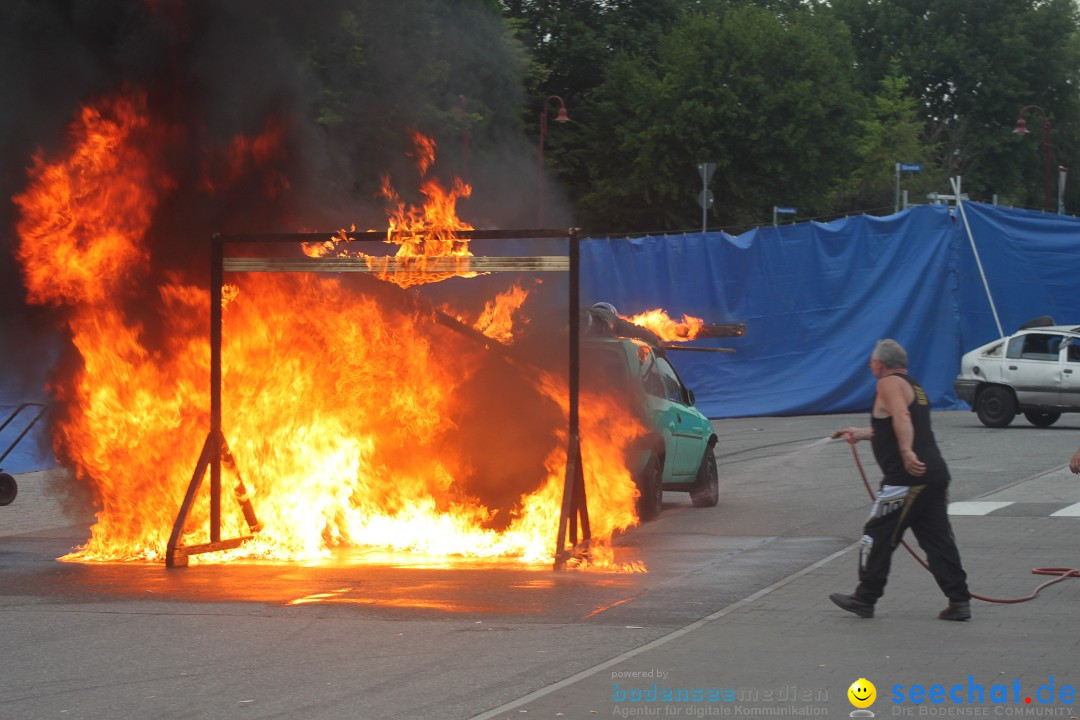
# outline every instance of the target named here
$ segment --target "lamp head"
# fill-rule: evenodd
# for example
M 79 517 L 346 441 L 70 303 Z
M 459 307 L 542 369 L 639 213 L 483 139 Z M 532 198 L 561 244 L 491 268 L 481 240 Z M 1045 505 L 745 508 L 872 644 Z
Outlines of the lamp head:
M 1027 128 L 1026 121 L 1023 117 L 1019 117 L 1016 126 L 1013 131 L 1015 134 L 1025 135 L 1030 132 Z

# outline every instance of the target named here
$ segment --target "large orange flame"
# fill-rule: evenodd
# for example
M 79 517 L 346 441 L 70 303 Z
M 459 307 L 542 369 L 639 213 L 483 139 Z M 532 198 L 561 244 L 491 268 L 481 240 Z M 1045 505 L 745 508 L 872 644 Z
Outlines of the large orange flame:
M 369 546 L 444 555 L 506 556 L 528 561 L 552 560 L 566 465 L 566 382 L 554 374 L 530 367 L 505 393 L 493 392 L 486 378 L 481 386 L 503 404 L 479 408 L 475 374 L 499 360 L 473 340 L 433 323 L 430 316 L 358 287 L 354 277 L 255 273 L 231 277 L 223 310 L 223 428 L 238 471 L 250 491 L 263 530 L 235 551 L 193 557 L 210 562 L 236 558 L 318 559 L 340 546 Z M 174 184 L 160 170 L 159 146 L 168 139 L 138 93 L 126 93 L 85 108 L 71 127 L 71 152 L 56 160 L 36 155 L 25 191 L 14 199 L 20 211 L 18 256 L 32 301 L 68 307 L 65 318 L 82 366 L 56 378 L 51 389 L 62 409 L 53 430 L 56 455 L 92 488 L 99 511 L 88 542 L 67 560 L 160 560 L 207 431 L 209 398 L 208 294 L 201 280 L 169 275 L 143 303 L 130 301 L 149 282 L 147 231 Z M 634 524 L 635 486 L 626 465 L 626 449 L 644 430 L 619 402 L 603 397 L 582 397 L 581 434 L 592 531 L 599 557 L 612 534 Z M 415 212 L 400 206 L 389 224 L 403 254 L 469 254 L 452 231 L 469 227 L 448 213 L 467 187 L 457 182 L 449 193 L 437 194 L 432 180 L 423 191 L 441 207 Z M 501 440 L 499 418 L 488 422 L 497 429 L 468 442 L 493 407 L 514 419 L 531 417 L 529 406 L 514 407 L 515 396 L 552 408 L 549 431 L 535 461 L 513 465 L 519 443 Z M 187 543 L 205 542 L 210 507 L 204 489 L 194 507 L 184 538 Z M 232 150 L 256 165 L 280 135 L 272 130 L 251 143 L 237 140 Z M 223 498 L 222 537 L 248 533 L 239 505 Z M 228 185 L 229 171 L 204 163 L 203 191 Z M 525 298 L 519 287 L 491 306 L 511 316 Z M 477 447 L 498 456 L 485 464 L 468 451 Z M 486 467 L 505 472 L 505 480 L 485 480 Z M 509 337 L 505 321 L 495 335 Z
M 126 94 L 82 110 L 72 133 L 73 148 L 70 157 L 62 163 L 47 164 L 40 152 L 35 155 L 29 173 L 33 189 L 13 199 L 22 212 L 16 230 L 22 240 L 17 249 L 30 302 L 45 304 L 102 303 L 126 289 L 145 267 L 149 256 L 140 243 L 153 215 L 161 188 L 170 182 L 155 171 L 160 136 L 152 136 L 145 114 L 145 95 Z
M 651 309 L 633 316 L 624 318 L 632 323 L 652 330 L 661 340 L 669 342 L 682 342 L 695 339 L 704 325 L 704 319 L 684 314 L 681 321 L 673 320 L 664 309 Z

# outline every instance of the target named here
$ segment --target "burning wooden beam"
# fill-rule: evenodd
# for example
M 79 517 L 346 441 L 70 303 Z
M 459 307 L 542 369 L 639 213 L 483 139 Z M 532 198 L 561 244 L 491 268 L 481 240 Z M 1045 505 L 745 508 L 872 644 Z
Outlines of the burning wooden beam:
M 661 347 L 667 350 L 672 350 L 719 353 L 735 353 L 736 349 L 729 348 L 697 347 L 674 343 L 662 343 Z
M 694 339 L 740 337 L 746 334 L 746 326 L 744 323 L 711 323 L 703 326 Z
M 227 272 L 347 272 L 396 274 L 403 273 L 425 273 L 440 274 L 510 272 L 565 272 L 569 270 L 569 260 L 564 256 L 505 257 L 489 256 L 380 256 L 382 257 L 255 258 L 233 257 L 224 259 L 223 269 Z

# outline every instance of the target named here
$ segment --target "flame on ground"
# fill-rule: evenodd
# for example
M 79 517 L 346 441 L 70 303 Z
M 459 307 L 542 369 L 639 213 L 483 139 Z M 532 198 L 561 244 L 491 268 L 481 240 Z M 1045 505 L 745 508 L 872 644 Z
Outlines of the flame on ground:
M 527 562 L 552 560 L 565 474 L 567 396 L 565 380 L 534 368 L 501 390 L 477 374 L 498 361 L 475 343 L 432 322 L 430 317 L 335 276 L 254 273 L 230 278 L 223 310 L 223 427 L 228 444 L 263 527 L 254 539 L 232 551 L 193 557 L 206 562 L 253 558 L 292 561 L 324 558 L 336 547 L 363 546 L 445 555 L 517 558 Z M 20 210 L 18 256 L 32 302 L 66 307 L 65 322 L 82 363 L 54 379 L 51 390 L 61 410 L 53 428 L 57 457 L 91 488 L 99 510 L 88 543 L 64 559 L 80 561 L 160 560 L 209 427 L 209 302 L 203 279 L 172 274 L 147 296 L 148 228 L 175 183 L 160 168 L 159 147 L 173 135 L 148 112 L 139 93 L 123 93 L 84 109 L 70 129 L 71 153 L 54 161 L 35 155 L 26 191 L 13 199 Z M 613 565 L 606 544 L 615 532 L 636 524 L 633 508 L 637 491 L 626 464 L 626 449 L 644 430 L 619 402 L 600 396 L 581 398 L 582 448 L 596 565 Z M 390 225 L 396 234 L 414 222 L 425 232 L 402 244 L 398 253 L 468 254 L 466 243 L 453 239 L 453 230 L 468 226 L 445 215 L 467 185 L 439 195 L 432 180 L 423 192 L 450 204 L 428 214 L 399 208 Z M 526 403 L 551 408 L 545 432 L 523 432 L 523 440 L 506 442 L 498 432 L 471 438 L 493 412 L 492 425 L 533 415 Z M 184 532 L 184 544 L 205 543 L 210 507 L 204 483 Z M 519 308 L 525 293 L 518 287 L 493 302 L 489 331 Z M 249 533 L 237 504 L 223 497 L 222 538 Z M 274 153 L 272 131 L 252 143 L 234 142 L 237 157 L 255 159 Z M 202 186 L 209 189 L 230 181 L 223 169 Z M 521 454 L 529 443 L 541 445 L 535 462 Z M 487 467 L 504 473 L 496 483 L 487 478 Z

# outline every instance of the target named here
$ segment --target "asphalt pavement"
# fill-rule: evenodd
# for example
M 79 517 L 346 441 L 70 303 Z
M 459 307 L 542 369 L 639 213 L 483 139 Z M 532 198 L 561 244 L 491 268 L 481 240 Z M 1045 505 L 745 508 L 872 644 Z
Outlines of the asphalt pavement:
M 598 717 L 845 716 L 858 709 L 847 697 L 849 686 L 864 678 L 876 687 L 876 700 L 869 708 L 877 717 L 974 716 L 1077 717 L 1080 706 L 1080 579 L 1054 582 L 1029 601 L 1016 603 L 1059 575 L 1032 574 L 1035 569 L 1080 567 L 1075 506 L 1066 517 L 968 515 L 952 517 L 973 593 L 997 602 L 974 600 L 971 622 L 945 622 L 936 617 L 946 603 L 930 576 L 902 547 L 897 552 L 890 581 L 873 619 L 862 619 L 836 608 L 826 598 L 831 593 L 853 591 L 857 560 L 854 546 L 844 548 L 686 627 L 494 710 L 474 718 Z M 1025 504 L 1058 506 L 1057 498 L 1080 499 L 1076 477 L 1060 469 L 1024 480 L 979 502 L 1011 504 L 1005 498 L 1022 495 Z
M 1080 579 L 1064 579 L 1017 603 L 1053 577 L 1032 569 L 1080 567 L 1080 481 L 1063 466 L 1080 440 L 1080 417 L 1067 416 L 1054 428 L 981 429 L 969 413 L 935 413 L 935 427 L 954 476 L 953 524 L 973 593 L 999 602 L 975 600 L 971 622 L 937 620 L 945 601 L 927 572 L 901 548 L 875 618 L 862 620 L 831 605 L 826 596 L 855 588 L 857 533 L 868 507 L 847 444 L 824 440 L 830 430 L 864 422 L 862 415 L 718 420 L 723 497 L 718 509 L 692 509 L 683 495 L 667 494 L 661 519 L 624 535 L 616 545 L 617 559 L 647 565 L 648 573 L 564 573 L 512 563 L 426 562 L 356 553 L 318 566 L 271 565 L 201 566 L 172 571 L 150 564 L 83 565 L 56 560 L 85 536 L 91 517 L 87 507 L 50 489 L 65 482 L 56 472 L 20 476 L 20 497 L 0 511 L 0 720 L 47 718 L 475 718 L 711 717 L 970 716 L 1077 717 L 1080 706 Z M 852 701 L 847 690 L 857 682 L 876 691 Z M 868 447 L 861 457 L 873 477 Z

